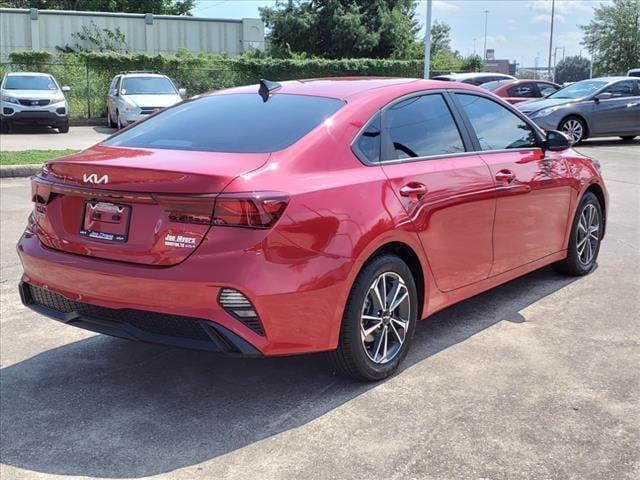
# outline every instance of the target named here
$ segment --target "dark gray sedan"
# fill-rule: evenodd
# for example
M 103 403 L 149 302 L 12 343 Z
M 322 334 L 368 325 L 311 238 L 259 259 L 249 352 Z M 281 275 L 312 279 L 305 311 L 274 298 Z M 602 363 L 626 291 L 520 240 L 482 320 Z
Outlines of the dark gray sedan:
M 565 132 L 576 143 L 590 137 L 619 136 L 625 140 L 631 140 L 640 134 L 640 79 L 629 77 L 603 77 L 574 83 L 542 99 L 518 104 L 517 107 L 537 124 L 545 130 L 559 130 Z

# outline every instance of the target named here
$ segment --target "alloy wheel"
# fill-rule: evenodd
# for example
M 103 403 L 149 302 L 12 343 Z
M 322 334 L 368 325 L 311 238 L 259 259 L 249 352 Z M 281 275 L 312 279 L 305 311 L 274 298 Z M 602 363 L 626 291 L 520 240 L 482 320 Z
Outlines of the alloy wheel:
M 396 357 L 404 344 L 409 329 L 411 302 L 408 289 L 402 277 L 394 272 L 386 272 L 379 275 L 371 285 L 364 300 L 361 317 L 361 341 L 368 358 L 376 364 L 386 364 Z
M 577 232 L 577 252 L 579 261 L 584 265 L 589 265 L 593 260 L 597 251 L 600 229 L 600 221 L 598 212 L 596 208 L 593 204 L 589 203 L 584 208 L 580 215 Z
M 568 135 L 572 140 L 574 144 L 582 140 L 584 133 L 584 129 L 582 124 L 579 120 L 575 119 L 569 119 L 563 123 L 562 127 L 562 131 Z

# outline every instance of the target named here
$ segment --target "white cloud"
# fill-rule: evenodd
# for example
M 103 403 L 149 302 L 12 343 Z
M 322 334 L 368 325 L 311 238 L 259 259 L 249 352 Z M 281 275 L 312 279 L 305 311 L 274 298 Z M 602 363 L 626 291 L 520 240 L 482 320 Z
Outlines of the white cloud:
M 537 14 L 539 15 L 534 15 L 531 19 L 532 24 L 533 23 L 545 23 L 549 24 L 551 19 L 551 15 L 549 14 Z M 555 15 L 554 13 L 554 22 L 564 23 L 565 21 L 565 16 L 561 14 L 556 13 Z

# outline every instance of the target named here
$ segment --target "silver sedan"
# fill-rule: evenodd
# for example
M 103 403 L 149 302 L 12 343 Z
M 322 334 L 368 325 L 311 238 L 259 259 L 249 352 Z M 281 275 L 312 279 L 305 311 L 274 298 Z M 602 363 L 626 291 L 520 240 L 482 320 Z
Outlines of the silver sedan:
M 640 134 L 640 79 L 629 77 L 605 77 L 580 81 L 564 88 L 543 99 L 518 104 L 517 107 L 537 124 L 545 130 L 559 130 L 568 134 L 575 144 L 590 137 L 619 136 L 625 140 L 631 140 Z

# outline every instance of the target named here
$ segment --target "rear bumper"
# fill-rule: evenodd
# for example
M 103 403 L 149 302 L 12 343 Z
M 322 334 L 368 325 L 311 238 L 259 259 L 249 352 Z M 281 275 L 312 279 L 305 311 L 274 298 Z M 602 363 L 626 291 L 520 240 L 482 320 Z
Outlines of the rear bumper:
M 47 289 L 21 282 L 19 286 L 20 295 L 24 305 L 39 313 L 64 323 L 88 330 L 122 338 L 166 345 L 176 347 L 211 351 L 233 356 L 262 356 L 257 349 L 225 327 L 215 323 L 200 319 L 130 309 L 126 310 L 111 309 L 74 301 Z
M 61 296 L 63 302 L 75 302 L 82 306 L 69 311 L 52 309 L 25 296 L 24 303 L 31 308 L 60 321 L 91 330 L 122 337 L 191 348 L 202 348 L 199 344 L 185 345 L 182 340 L 159 338 L 131 329 L 136 326 L 126 319 L 105 325 L 92 309 L 102 308 L 101 313 L 134 311 L 155 318 L 169 316 L 194 322 L 228 337 L 227 330 L 251 348 L 239 348 L 236 340 L 229 341 L 235 348 L 224 353 L 242 353 L 254 349 L 257 355 L 274 356 L 325 351 L 336 347 L 345 298 L 348 292 L 346 278 L 351 268 L 351 260 L 328 257 L 287 245 L 285 239 L 273 232 L 257 244 L 253 251 L 247 246 L 239 244 L 237 232 L 222 228 L 184 262 L 171 267 L 157 267 L 104 260 L 63 252 L 45 247 L 28 228 L 18 243 L 18 253 L 24 269 L 23 282 Z M 251 301 L 260 319 L 262 334 L 223 309 L 217 302 L 222 288 L 238 289 Z M 292 276 L 292 261 L 296 262 L 297 274 Z M 296 251 L 298 256 L 286 258 Z

